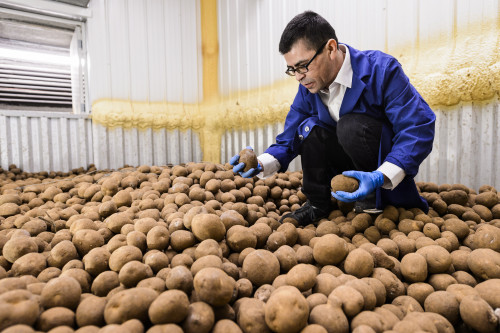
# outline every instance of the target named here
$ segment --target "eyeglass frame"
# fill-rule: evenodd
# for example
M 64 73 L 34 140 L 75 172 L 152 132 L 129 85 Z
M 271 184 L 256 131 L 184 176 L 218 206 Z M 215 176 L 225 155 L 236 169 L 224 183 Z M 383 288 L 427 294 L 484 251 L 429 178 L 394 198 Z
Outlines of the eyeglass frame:
M 307 64 L 295 67 L 295 68 L 291 66 L 287 66 L 287 70 L 284 73 L 290 76 L 295 76 L 297 72 L 299 74 L 304 74 L 308 72 L 309 71 L 308 67 L 312 62 L 322 51 L 327 44 L 329 42 L 327 41 L 318 49 L 314 55 L 309 61 Z M 304 68 L 305 70 L 306 71 L 300 73 Z

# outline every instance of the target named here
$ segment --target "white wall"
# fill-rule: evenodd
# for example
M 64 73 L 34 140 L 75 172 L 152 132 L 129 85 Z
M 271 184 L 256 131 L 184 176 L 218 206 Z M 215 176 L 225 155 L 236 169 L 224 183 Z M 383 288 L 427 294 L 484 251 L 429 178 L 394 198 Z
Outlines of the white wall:
M 91 0 L 90 5 L 92 16 L 87 22 L 88 34 L 88 48 L 90 63 L 90 92 L 91 102 L 101 99 L 120 99 L 151 102 L 158 101 L 193 103 L 202 99 L 200 16 L 199 0 Z

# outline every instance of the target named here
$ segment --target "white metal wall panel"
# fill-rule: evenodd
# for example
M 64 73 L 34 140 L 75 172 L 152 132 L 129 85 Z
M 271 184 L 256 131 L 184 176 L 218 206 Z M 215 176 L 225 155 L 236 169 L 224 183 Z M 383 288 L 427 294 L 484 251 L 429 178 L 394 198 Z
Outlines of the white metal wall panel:
M 500 104 L 493 103 L 476 105 L 470 103 L 460 107 L 456 110 L 436 110 L 436 134 L 433 150 L 421 166 L 416 181 L 431 181 L 440 184 L 448 183 L 449 184 L 460 183 L 473 188 L 477 190 L 480 186 L 485 184 L 500 188 L 500 135 L 498 131 L 500 127 Z
M 114 169 L 122 167 L 125 165 L 137 166 L 142 165 L 160 165 L 185 163 L 193 161 L 198 162 L 202 161 L 202 153 L 200 147 L 199 138 L 198 134 L 190 130 L 183 131 L 179 130 L 168 131 L 164 129 L 159 130 L 130 128 L 132 129 L 115 128 L 111 129 L 98 124 L 92 124 L 93 131 L 94 155 L 95 164 L 98 169 Z
M 90 97 L 92 102 L 101 99 L 121 99 L 137 101 L 160 101 L 194 103 L 202 99 L 201 54 L 199 0 L 102 0 L 89 2 L 93 15 L 87 21 L 88 37 L 88 47 L 90 66 Z
M 75 168 L 86 167 L 93 162 L 92 149 L 91 123 L 87 115 L 71 115 L 56 113 L 34 112 L 0 111 L 0 166 L 5 169 L 11 164 L 15 164 L 26 172 L 53 171 L 68 171 Z

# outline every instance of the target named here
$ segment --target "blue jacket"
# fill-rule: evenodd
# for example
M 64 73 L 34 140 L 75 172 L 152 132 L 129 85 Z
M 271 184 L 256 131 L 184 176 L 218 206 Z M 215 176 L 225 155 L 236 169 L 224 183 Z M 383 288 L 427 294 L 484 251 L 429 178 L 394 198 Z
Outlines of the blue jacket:
M 425 200 L 419 196 L 413 177 L 417 174 L 419 166 L 431 151 L 434 137 L 435 115 L 428 105 L 412 85 L 395 58 L 380 51 L 360 51 L 349 46 L 353 74 L 352 87 L 347 89 L 340 110 L 340 117 L 351 112 L 368 115 L 384 122 L 379 154 L 379 167 L 385 160 L 397 165 L 405 171 L 406 177 L 393 191 L 380 188 L 377 191 L 377 207 L 382 208 L 388 204 L 409 208 L 420 208 L 427 212 L 428 206 Z M 281 164 L 280 172 L 284 172 L 290 163 L 298 154 L 301 141 L 306 138 L 314 126 L 321 126 L 328 129 L 337 125 L 330 115 L 327 107 L 322 103 L 319 94 L 312 94 L 301 84 L 285 121 L 284 131 L 276 137 L 276 142 L 265 151 L 274 156 Z

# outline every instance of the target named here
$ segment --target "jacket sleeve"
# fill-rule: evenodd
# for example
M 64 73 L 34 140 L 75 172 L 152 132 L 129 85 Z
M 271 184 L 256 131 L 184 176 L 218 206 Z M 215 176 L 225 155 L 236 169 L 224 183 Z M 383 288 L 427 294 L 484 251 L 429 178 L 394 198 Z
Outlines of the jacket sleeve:
M 386 115 L 391 124 L 394 135 L 392 142 L 393 146 L 385 160 L 401 167 L 407 175 L 413 177 L 417 174 L 419 166 L 428 155 L 431 152 L 434 138 L 435 118 L 434 113 L 409 81 L 408 77 L 404 73 L 398 61 L 393 58 L 388 62 L 384 75 L 383 88 L 383 100 Z
M 270 154 L 276 158 L 279 162 L 281 167 L 279 172 L 283 172 L 287 170 L 289 163 L 299 154 L 300 140 L 298 136 L 298 126 L 307 118 L 312 116 L 308 111 L 308 104 L 304 97 L 304 92 L 299 85 L 299 89 L 292 104 L 285 120 L 284 131 L 276 137 L 276 143 L 271 145 L 265 152 Z

